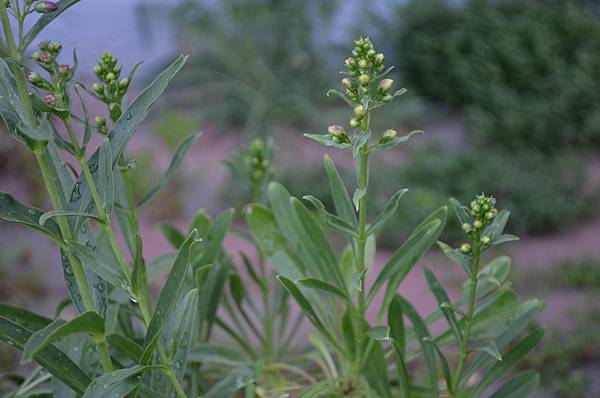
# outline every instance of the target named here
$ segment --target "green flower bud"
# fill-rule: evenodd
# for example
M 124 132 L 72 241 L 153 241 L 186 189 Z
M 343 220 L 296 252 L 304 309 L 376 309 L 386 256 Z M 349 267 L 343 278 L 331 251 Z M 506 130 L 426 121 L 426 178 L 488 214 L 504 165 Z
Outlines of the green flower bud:
M 102 84 L 98 83 L 94 83 L 92 86 L 92 90 L 99 95 L 104 93 L 104 87 Z
M 119 88 L 122 89 L 126 89 L 129 85 L 129 79 L 125 78 L 124 78 L 119 81 Z
M 96 75 L 100 75 L 101 74 L 103 70 L 101 66 L 100 65 L 96 65 L 95 67 L 94 65 L 93 71 Z
M 475 220 L 473 224 L 473 225 L 475 228 L 476 229 L 481 229 L 483 226 L 483 224 L 481 220 Z
M 343 127 L 336 125 L 332 125 L 328 127 L 328 133 L 332 136 L 338 137 L 346 135 L 346 132 Z
M 383 53 L 379 53 L 374 56 L 375 63 L 380 64 L 382 64 L 384 62 L 384 58 L 385 58 Z
M 476 205 L 472 206 L 472 211 L 475 213 L 477 213 L 481 211 L 481 209 L 479 205 L 478 204 L 474 204 Z
M 102 127 L 106 126 L 106 119 L 102 116 L 99 115 L 95 117 L 95 122 L 98 127 Z
M 354 112 L 355 116 L 359 118 L 365 115 L 365 109 L 363 105 L 359 105 L 354 108 Z
M 389 92 L 394 82 L 392 79 L 385 79 L 381 81 L 379 85 L 379 90 L 380 88 L 381 92 L 385 93 Z
M 467 243 L 465 243 L 461 245 L 460 250 L 462 253 L 469 254 L 471 251 L 471 245 Z
M 356 118 L 352 118 L 350 121 L 350 126 L 353 128 L 359 127 L 360 123 Z
M 488 245 L 491 241 L 491 240 L 489 236 L 485 236 L 481 238 L 481 243 L 485 245 Z
M 40 51 L 36 51 L 32 54 L 32 58 L 36 61 L 41 61 L 41 53 Z
M 496 216 L 495 212 L 490 211 L 485 214 L 485 218 L 488 220 L 493 220 Z
M 42 82 L 43 80 L 40 74 L 36 72 L 32 71 L 30 71 L 26 74 L 26 78 L 31 84 L 36 85 Z
M 106 75 L 105 80 L 110 83 L 111 82 L 115 80 L 116 78 L 115 74 L 111 72 L 110 72 Z
M 387 129 L 383 134 L 382 139 L 385 139 L 383 140 L 388 141 L 396 137 L 397 135 L 397 131 L 392 129 Z
M 359 76 L 359 82 L 363 85 L 367 85 L 369 83 L 370 79 L 369 75 L 363 74 Z
M 358 66 L 362 69 L 366 69 L 368 67 L 368 63 L 367 60 L 363 59 L 362 59 L 358 62 Z
M 462 226 L 463 231 L 466 233 L 468 233 L 472 231 L 472 225 L 468 223 L 463 223 Z
M 343 78 L 341 82 L 343 86 L 347 87 L 348 88 L 352 87 L 352 80 L 349 78 Z

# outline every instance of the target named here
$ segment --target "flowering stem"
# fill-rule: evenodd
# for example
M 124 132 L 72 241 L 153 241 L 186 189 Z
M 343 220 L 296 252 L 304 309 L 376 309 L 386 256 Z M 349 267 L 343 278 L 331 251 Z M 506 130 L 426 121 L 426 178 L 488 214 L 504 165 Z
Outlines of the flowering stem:
M 468 344 L 472 326 L 474 313 L 476 296 L 481 249 L 480 245 L 477 243 L 474 248 L 471 265 L 470 286 L 469 298 L 467 312 L 465 316 L 465 329 L 460 348 L 459 361 L 453 380 L 453 385 L 450 392 L 456 397 L 457 391 L 462 374 L 468 355 Z

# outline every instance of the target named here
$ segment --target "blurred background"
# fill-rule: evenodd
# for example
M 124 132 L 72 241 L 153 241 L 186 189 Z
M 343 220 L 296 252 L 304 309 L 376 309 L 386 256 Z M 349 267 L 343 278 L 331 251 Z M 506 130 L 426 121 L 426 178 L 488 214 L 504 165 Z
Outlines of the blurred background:
M 398 212 L 380 236 L 377 261 L 380 265 L 423 217 L 453 196 L 465 203 L 482 191 L 497 196 L 499 205 L 512 211 L 508 230 L 523 239 L 500 249 L 513 257 L 514 287 L 522 297 L 540 297 L 547 303 L 539 321 L 547 325 L 546 337 L 527 363 L 543 373 L 541 397 L 600 397 L 600 114 L 600 2 L 593 0 L 397 0 L 361 1 L 247 0 L 85 1 L 68 11 L 47 30 L 45 38 L 63 41 L 65 48 L 78 47 L 81 81 L 93 82 L 91 69 L 102 50 L 111 50 L 128 71 L 138 60 L 144 60 L 133 91 L 142 89 L 146 81 L 178 53 L 190 54 L 190 60 L 133 139 L 130 155 L 136 159 L 136 192 L 143 194 L 165 169 L 175 148 L 184 137 L 199 130 L 204 132 L 168 189 L 140 215 L 147 259 L 153 258 L 170 248 L 158 229 L 162 221 L 184 226 L 200 207 L 215 215 L 226 207 L 241 208 L 250 198 L 223 162 L 231 158 L 238 147 L 258 137 L 272 137 L 275 147 L 275 177 L 296 194 L 312 194 L 331 204 L 321 158 L 330 152 L 353 186 L 353 164 L 350 154 L 327 150 L 301 136 L 305 132 L 325 132 L 329 124 L 346 124 L 350 113 L 343 103 L 325 95 L 328 88 L 340 86 L 338 72 L 358 35 L 369 36 L 390 65 L 398 65 L 392 77 L 409 92 L 376 116 L 374 129 L 425 130 L 426 134 L 375 160 L 370 201 L 373 213 L 378 212 L 393 192 L 403 187 L 410 188 Z M 57 253 L 52 244 L 23 229 L 2 222 L 0 226 L 0 300 L 21 304 L 48 315 L 65 294 Z M 47 210 L 46 195 L 33 157 L 4 131 L 0 135 L 0 190 Z M 436 252 L 426 261 L 455 292 L 464 275 Z M 419 274 L 404 287 L 423 312 L 434 304 Z M 16 354 L 1 346 L 0 371 L 12 371 Z M 461 228 L 451 219 L 443 240 L 458 243 Z M 101 104 L 90 104 L 93 113 L 102 113 Z

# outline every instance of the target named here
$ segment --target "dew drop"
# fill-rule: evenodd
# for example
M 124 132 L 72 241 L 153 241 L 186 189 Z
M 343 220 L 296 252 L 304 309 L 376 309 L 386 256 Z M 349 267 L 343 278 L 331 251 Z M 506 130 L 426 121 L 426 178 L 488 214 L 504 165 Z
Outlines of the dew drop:
M 90 171 L 90 172 L 95 173 L 97 171 L 98 167 L 98 163 L 94 162 L 89 165 Z
M 71 192 L 70 202 L 74 202 L 78 201 L 81 197 L 81 191 L 80 193 L 81 183 L 79 182 L 77 182 L 74 187 L 72 193 Z
M 132 119 L 132 115 L 131 112 L 127 112 L 125 116 L 126 120 L 130 120 Z

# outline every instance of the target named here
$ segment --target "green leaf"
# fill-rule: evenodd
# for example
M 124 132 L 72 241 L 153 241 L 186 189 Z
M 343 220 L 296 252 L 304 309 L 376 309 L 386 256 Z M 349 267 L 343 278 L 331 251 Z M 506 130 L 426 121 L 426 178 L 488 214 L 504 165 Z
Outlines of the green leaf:
M 82 397 L 83 398 L 103 398 L 107 397 L 116 398 L 122 398 L 126 396 L 131 392 L 138 387 L 142 380 L 137 376 L 154 369 L 168 369 L 164 366 L 160 365 L 149 365 L 145 366 L 137 365 L 130 368 L 117 370 L 100 376 L 90 383 Z
M 338 288 L 333 285 L 323 281 L 313 278 L 305 278 L 297 281 L 297 283 L 309 288 L 314 289 L 329 295 L 337 297 L 343 300 L 347 303 L 352 304 L 350 297 L 344 292 Z
M 32 358 L 55 377 L 79 393 L 82 393 L 90 382 L 89 377 L 71 360 L 61 351 L 52 345 L 39 352 Z M 33 331 L 24 327 L 17 323 L 17 319 L 12 319 L 6 318 L 3 314 L 0 318 L 0 340 L 14 348 L 22 351 L 27 341 L 31 336 Z M 29 320 L 26 322 L 34 322 L 28 314 L 24 317 Z
M 393 255 L 388 261 L 382 269 L 369 292 L 367 303 L 371 302 L 382 285 L 388 280 L 388 284 L 382 308 L 384 312 L 391 300 L 398 286 L 418 261 L 429 249 L 439 236 L 444 227 L 445 223 L 447 210 L 445 206 L 434 212 L 419 224 L 411 235 Z
M 53 218 L 62 217 L 69 217 L 69 216 L 86 218 L 91 219 L 103 225 L 107 223 L 104 219 L 93 214 L 68 211 L 53 210 L 42 214 L 39 218 L 39 224 L 43 226 L 45 225 L 47 221 Z
M 332 159 L 327 154 L 324 158 L 324 163 L 328 176 L 333 200 L 338 216 L 348 223 L 356 228 L 358 224 L 357 218 L 347 190 L 341 177 Z
M 186 154 L 199 137 L 200 137 L 201 133 L 196 133 L 186 138 L 177 149 L 165 173 L 152 189 L 149 190 L 143 197 L 138 204 L 139 209 L 143 208 L 148 203 L 170 182 L 179 168 Z
M 185 240 L 185 236 L 174 226 L 170 224 L 166 223 L 160 223 L 159 228 L 164 237 L 168 240 L 175 249 L 178 249 Z
M 86 333 L 92 336 L 96 339 L 102 338 L 105 332 L 104 321 L 97 313 L 90 311 L 75 318 L 68 322 L 59 319 L 53 322 L 44 328 L 37 331 L 28 339 L 23 351 L 23 361 L 30 361 L 32 357 L 48 346 L 53 344 L 71 335 L 79 333 Z
M 444 379 L 446 383 L 446 386 L 449 392 L 452 392 L 452 384 L 453 386 L 451 371 L 447 360 L 445 356 L 441 350 L 435 342 L 430 338 L 423 338 L 423 342 L 430 345 L 434 348 L 438 355 L 441 364 L 442 372 L 444 376 Z
M 473 220 L 468 208 L 460 203 L 457 199 L 453 198 L 450 198 L 450 203 L 461 225 L 466 223 L 471 224 Z
M 0 303 L 0 316 L 5 318 L 17 324 L 22 327 L 31 331 L 36 331 L 45 327 L 53 321 L 48 318 L 29 311 L 25 309 L 8 304 Z
M 231 370 L 225 377 L 215 384 L 204 394 L 203 398 L 229 398 L 237 391 L 255 382 L 256 378 L 254 372 L 251 368 L 243 366 Z
M 227 346 L 219 346 L 212 344 L 200 344 L 196 347 L 193 348 L 189 355 L 189 361 L 197 363 L 206 363 L 238 367 L 248 363 L 248 359 L 241 353 L 237 350 Z
M 128 337 L 118 333 L 114 333 L 106 336 L 106 340 L 112 350 L 113 349 L 122 355 L 133 360 L 135 362 L 137 362 L 141 356 L 142 352 L 142 347 L 133 340 Z
M 373 146 L 373 149 L 380 150 L 387 150 L 391 149 L 395 147 L 401 143 L 408 141 L 412 136 L 419 134 L 423 134 L 424 132 L 420 130 L 415 130 L 403 136 L 397 136 L 390 140 L 383 143 L 378 143 Z
M 113 167 L 117 165 L 120 156 L 127 146 L 140 123 L 144 120 L 150 109 L 186 61 L 187 57 L 183 56 L 179 56 L 170 66 L 160 73 L 158 77 L 135 98 L 124 111 L 122 115 L 112 127 L 107 136 L 110 141 Z M 81 175 L 74 188 L 68 210 L 85 212 L 92 200 L 88 185 Z M 97 150 L 88 161 L 89 164 L 97 164 L 99 155 L 99 150 Z
M 529 370 L 520 373 L 514 376 L 489 397 L 492 398 L 523 398 L 528 396 L 537 389 L 540 379 L 539 373 Z
M 425 357 L 428 373 L 430 383 L 430 387 L 435 390 L 437 396 L 438 386 L 436 364 L 436 358 L 435 360 L 436 353 L 434 348 L 426 341 L 432 339 L 425 323 L 410 303 L 400 296 L 396 295 L 397 299 L 402 307 L 404 313 L 410 320 L 413 325 L 415 332 L 420 344 Z
M 52 128 L 47 120 L 43 120 L 37 128 L 33 128 L 20 122 L 17 126 L 16 132 L 19 136 L 31 150 L 36 152 L 43 151 L 46 147 L 48 143 L 52 136 Z
M 193 230 L 180 248 L 177 257 L 165 284 L 160 293 L 153 316 L 148 327 L 144 340 L 144 352 L 140 360 L 140 364 L 147 364 L 151 358 L 151 355 L 161 332 L 165 326 L 179 299 L 190 263 L 192 250 L 197 241 L 199 235 L 197 230 Z
M 373 339 L 379 341 L 386 341 L 390 339 L 390 327 L 386 325 L 379 325 L 381 326 L 376 326 L 371 328 L 367 331 L 367 335 Z
M 403 195 L 409 190 L 407 189 L 401 189 L 392 196 L 380 214 L 376 218 L 372 224 L 367 231 L 367 236 L 379 230 L 392 215 L 394 214 L 398 207 L 398 204 Z
M 17 90 L 15 78 L 4 59 L 0 58 L 0 115 L 14 138 L 21 142 L 25 143 L 22 137 L 18 134 L 17 127 L 18 125 L 23 123 L 26 118 L 25 117 L 23 105 Z
M 342 149 L 345 148 L 349 148 L 353 146 L 348 143 L 338 143 L 334 141 L 332 136 L 329 134 L 306 133 L 305 133 L 303 135 L 308 138 L 313 140 L 323 145 Z
M 115 287 L 120 289 L 130 295 L 133 293 L 125 275 L 119 266 L 99 253 L 96 249 L 75 243 L 71 243 L 70 247 L 74 254 L 80 259 L 84 266 L 88 267 L 90 270 Z
M 378 341 L 374 341 L 373 346 L 365 362 L 367 365 L 363 368 L 362 372 L 371 387 L 376 391 L 378 395 L 384 398 L 391 398 L 392 396 L 390 389 L 390 383 L 388 377 L 387 364 L 384 351 L 381 345 Z
M 313 307 L 301 291 L 293 281 L 279 274 L 276 278 L 279 280 L 279 281 L 295 300 L 300 308 L 309 320 L 319 331 L 327 339 L 337 348 L 343 351 L 335 339 L 325 327 L 319 318 Z
M 472 351 L 477 351 L 486 353 L 496 360 L 498 361 L 502 361 L 502 357 L 494 340 L 491 340 L 486 344 L 482 346 L 476 347 L 473 348 Z
M 59 227 L 55 222 L 51 221 L 44 225 L 42 225 L 38 222 L 43 213 L 41 210 L 25 205 L 16 200 L 9 194 L 0 191 L 0 219 L 24 225 L 42 232 L 46 234 L 54 240 L 62 241 L 62 236 Z
M 63 12 L 73 5 L 79 2 L 81 0 L 61 0 L 56 3 L 58 10 L 52 12 L 43 14 L 36 22 L 30 30 L 25 35 L 20 49 L 24 51 L 28 48 L 30 44 L 34 41 L 38 34 L 49 24 Z
M 99 148 L 98 161 L 95 168 L 97 173 L 96 178 L 98 191 L 100 194 L 100 198 L 104 209 L 107 214 L 111 214 L 113 209 L 115 198 L 113 168 L 111 147 L 109 139 L 105 138 Z M 92 164 L 90 164 L 90 168 L 92 168 Z
M 354 207 L 357 212 L 359 211 L 360 201 L 366 194 L 367 193 L 365 189 L 361 189 L 363 190 L 356 188 L 353 194 L 353 199 L 352 199 Z
M 327 225 L 332 228 L 339 231 L 344 233 L 352 237 L 357 238 L 358 236 L 353 226 L 348 223 L 341 218 L 335 215 L 328 212 L 323 204 L 318 199 L 311 195 L 304 195 L 303 199 L 310 201 L 318 212 L 322 221 Z
M 138 232 L 135 238 L 135 250 L 132 274 L 131 273 L 132 289 L 133 295 L 139 300 L 144 300 L 148 303 L 151 303 L 152 301 L 149 291 L 147 274 L 146 273 L 146 268 L 145 261 L 143 257 L 143 250 L 142 239 Z
M 356 343 L 355 328 L 353 322 L 352 316 L 351 309 L 347 309 L 344 314 L 342 321 L 342 333 L 344 338 L 345 346 L 349 354 L 350 358 L 354 359 L 356 354 Z
M 354 108 L 355 105 L 350 98 L 341 92 L 337 90 L 333 89 L 329 89 L 327 92 L 327 96 L 329 96 L 334 95 L 339 97 L 345 101 L 350 107 Z
M 401 353 L 403 357 L 405 353 L 406 342 L 404 322 L 403 316 L 404 312 L 402 306 L 402 301 L 400 296 L 396 294 L 392 299 L 388 308 L 388 323 L 390 327 L 390 335 L 392 339 L 396 344 Z
M 466 273 L 469 277 L 471 274 L 471 267 L 470 262 L 471 260 L 469 256 L 463 253 L 458 249 L 453 248 L 446 244 L 438 240 L 438 245 L 442 250 L 447 257 L 453 262 L 461 267 Z
M 195 254 L 193 250 L 194 256 L 192 263 L 193 268 L 195 269 L 200 266 L 214 263 L 221 250 L 223 241 L 229 228 L 233 217 L 234 211 L 233 209 L 227 209 L 212 223 L 201 245 L 197 246 L 202 250 L 197 250 L 202 254 L 199 258 Z
M 452 303 L 451 302 L 449 297 L 445 290 L 433 272 L 429 268 L 425 267 L 424 272 L 430 289 L 433 293 L 443 314 L 455 336 L 457 344 L 461 345 L 462 339 L 461 332 L 453 310 L 447 305 Z
M 543 336 L 545 330 L 541 327 L 537 327 L 524 339 L 512 347 L 510 351 L 503 356 L 503 360 L 495 363 L 488 372 L 469 394 L 469 398 L 474 398 L 480 396 L 493 382 L 497 380 L 505 373 L 513 367 L 519 362 L 536 346 Z

